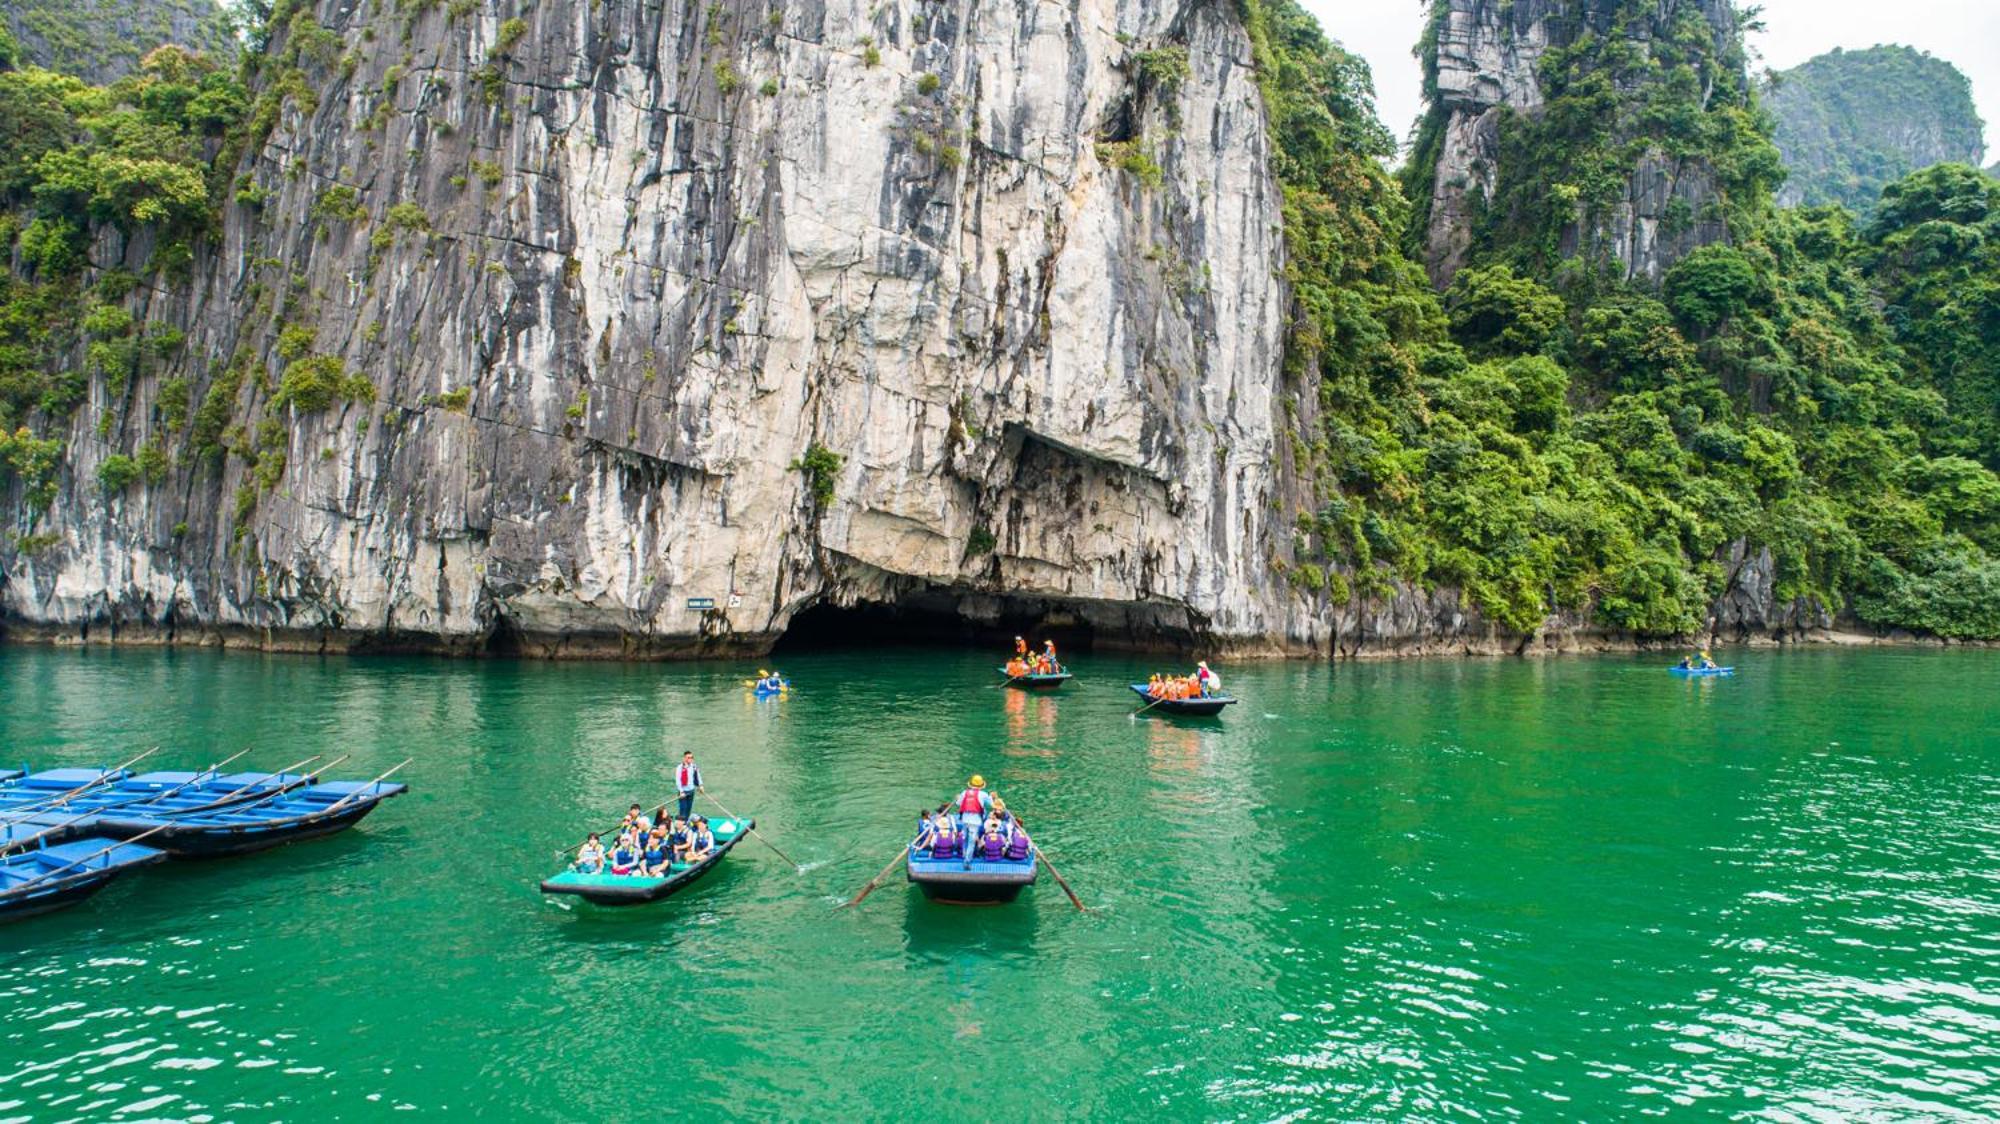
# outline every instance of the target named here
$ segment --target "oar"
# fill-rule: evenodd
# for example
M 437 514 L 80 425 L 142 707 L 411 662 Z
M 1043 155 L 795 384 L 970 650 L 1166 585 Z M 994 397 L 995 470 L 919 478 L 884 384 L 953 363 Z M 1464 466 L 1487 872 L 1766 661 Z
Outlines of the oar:
M 358 787 L 353 791 L 318 814 L 322 816 L 328 815 L 354 800 L 413 761 L 412 756 L 399 763 L 372 780 Z
M 1071 902 L 1079 911 L 1089 912 L 1072 889 L 1067 881 L 1048 858 L 1038 843 L 1034 843 L 1031 836 L 1031 846 L 1036 857 L 1046 865 Z M 1023 822 L 1016 815 L 1015 822 L 1017 830 L 1026 830 Z
M 316 753 L 269 774 L 262 775 L 232 789 L 213 800 L 198 807 L 182 810 L 187 813 L 212 810 L 233 803 L 238 795 L 273 779 L 283 777 L 296 768 L 301 768 L 322 756 Z M 282 785 L 274 791 L 255 798 L 257 804 L 285 794 L 311 781 L 315 774 L 309 773 Z M 320 769 L 332 768 L 347 760 L 352 754 L 346 754 L 325 763 Z
M 158 751 L 160 747 L 156 746 L 127 761 L 101 773 L 98 778 L 81 786 L 42 800 L 2 809 L 8 815 L 19 813 L 37 813 L 59 807 L 83 793 L 124 778 L 124 771 Z
M 1161 696 L 1133 713 L 1134 717 L 1144 713 L 1163 702 L 1168 701 L 1168 697 L 1163 693 Z
M 175 795 L 196 784 L 219 775 L 220 769 L 250 751 L 246 748 L 228 758 L 192 775 L 188 780 L 164 790 L 135 799 L 129 803 L 146 803 Z M 26 838 L 17 840 L 0 847 L 0 857 L 62 830 L 83 820 L 97 816 L 110 809 L 96 808 L 61 820 Z
M 898 864 L 906 861 L 909 854 L 909 844 L 904 844 L 895 858 L 876 875 L 854 898 L 843 904 L 840 908 L 854 907 L 861 903 Z
M 1031 673 L 1018 676 L 1011 676 L 1002 683 L 995 685 L 989 685 L 988 689 L 997 689 L 1007 687 L 1023 679 L 1031 677 Z
M 796 871 L 803 873 L 803 867 L 787 855 L 756 830 L 753 822 L 736 815 L 703 789 L 700 794 L 704 796 L 727 816 L 745 824 L 752 835 L 756 837 L 788 863 L 794 866 Z
M 119 847 L 135 843 L 174 826 L 173 822 L 166 822 L 124 840 L 119 841 L 39 876 L 27 880 L 8 888 L 8 892 L 12 893 L 44 881 L 113 851 Z

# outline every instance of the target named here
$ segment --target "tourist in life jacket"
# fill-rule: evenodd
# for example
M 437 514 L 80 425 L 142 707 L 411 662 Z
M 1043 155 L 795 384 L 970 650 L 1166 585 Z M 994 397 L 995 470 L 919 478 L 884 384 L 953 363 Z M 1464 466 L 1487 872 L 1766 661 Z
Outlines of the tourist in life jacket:
M 663 827 L 656 825 L 643 841 L 642 860 L 639 873 L 647 877 L 663 877 L 670 868 L 673 860 L 672 854 L 667 844 L 667 833 Z
M 1713 659 L 1709 651 L 1705 649 L 1701 653 L 1701 667 L 1704 669 L 1714 669 L 1719 666 Z
M 1009 659 L 1005 669 L 1009 679 L 1017 679 L 1029 675 L 1029 669 L 1024 657 L 1017 655 Z
M 934 846 L 937 835 L 937 828 L 929 809 L 921 809 L 919 818 L 916 837 L 912 845 L 915 850 L 928 851 Z
M 573 869 L 579 873 L 590 874 L 603 873 L 606 861 L 606 853 L 599 834 L 594 832 L 589 834 L 585 842 L 579 850 Z
M 987 811 L 991 808 L 992 796 L 986 791 L 983 776 L 975 774 L 970 778 L 968 787 L 961 792 L 954 802 L 963 841 L 968 847 L 978 839 Z
M 1023 637 L 1017 635 L 1014 639 L 1016 656 L 1025 659 L 1029 653 L 1029 648 Z
M 634 873 L 637 867 L 639 857 L 631 835 L 627 834 L 620 837 L 610 856 L 611 873 L 615 875 L 626 875 Z
M 782 691 L 786 685 L 784 679 L 778 671 L 772 669 L 768 675 L 759 681 L 759 686 L 768 691 Z
M 695 827 L 691 835 L 688 853 L 688 862 L 701 862 L 714 852 L 716 845 L 708 820 L 705 816 L 698 816 L 695 821 Z
M 1052 669 L 1052 673 L 1061 669 L 1055 646 L 1052 640 L 1044 640 L 1043 656 L 1048 666 Z

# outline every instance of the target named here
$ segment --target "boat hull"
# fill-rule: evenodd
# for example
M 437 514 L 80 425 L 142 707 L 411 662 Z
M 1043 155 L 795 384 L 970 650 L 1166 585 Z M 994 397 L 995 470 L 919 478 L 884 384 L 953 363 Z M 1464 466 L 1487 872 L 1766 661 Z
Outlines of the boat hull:
M 702 862 L 674 871 L 664 878 L 649 878 L 604 874 L 595 875 L 566 872 L 540 882 L 541 893 L 576 896 L 596 905 L 618 907 L 648 904 L 672 896 L 706 876 L 755 826 L 754 818 L 733 822 L 740 825 L 726 840 L 719 839 L 716 851 Z
M 1701 668 L 1686 668 L 1674 666 L 1668 669 L 1673 674 L 1680 676 L 1694 678 L 1734 676 L 1735 667 Z
M 1039 863 L 1034 857 L 1018 862 L 998 862 L 974 861 L 968 865 L 962 860 L 931 860 L 914 853 L 906 865 L 908 881 L 916 886 L 931 900 L 946 904 L 989 905 L 1015 901 L 1022 890 L 1038 881 Z
M 106 854 L 99 854 L 112 840 L 95 837 L 10 856 L 0 866 L 9 875 L 0 891 L 0 924 L 60 910 L 95 895 L 126 872 L 165 859 L 164 853 L 144 845 L 126 844 Z M 54 873 L 58 868 L 81 859 L 83 864 L 65 873 Z M 27 881 L 38 875 L 54 875 L 41 882 Z
M 350 828 L 371 813 L 382 801 L 377 798 L 357 801 L 352 805 L 329 814 L 317 814 L 264 824 L 172 824 L 146 838 L 146 842 L 176 858 L 199 859 L 228 857 L 250 854 L 287 844 L 328 836 Z M 94 822 L 93 831 L 116 838 L 131 838 L 160 826 L 162 821 L 141 819 L 123 820 L 106 817 Z
M 1148 693 L 1146 684 L 1129 684 L 1130 688 L 1149 704 L 1146 713 L 1161 713 L 1184 717 L 1217 717 L 1225 707 L 1238 701 L 1230 696 L 1212 696 L 1178 700 L 1172 699 L 1155 700 Z
M 1074 676 L 1066 671 L 1050 675 L 1009 676 L 1004 668 L 1000 668 L 998 673 L 1009 681 L 1004 685 L 1016 689 L 1030 691 L 1051 691 L 1059 689 Z

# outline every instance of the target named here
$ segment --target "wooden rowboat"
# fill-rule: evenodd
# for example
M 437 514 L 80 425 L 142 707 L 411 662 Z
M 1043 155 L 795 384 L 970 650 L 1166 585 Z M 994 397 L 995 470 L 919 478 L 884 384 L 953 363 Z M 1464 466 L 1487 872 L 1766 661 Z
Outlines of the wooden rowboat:
M 716 841 L 715 851 L 695 864 L 674 863 L 666 876 L 650 877 L 604 873 L 590 874 L 567 870 L 541 882 L 540 889 L 543 894 L 575 895 L 598 905 L 623 906 L 651 903 L 673 895 L 708 874 L 735 845 L 755 827 L 754 819 L 712 819 L 708 826 Z
M 998 669 L 1000 675 L 1008 680 L 1006 685 L 1017 689 L 1030 690 L 1051 690 L 1058 689 L 1073 677 L 1067 670 L 1049 674 L 1031 674 L 1020 676 L 1010 676 L 1004 667 Z
M 1190 717 L 1211 717 L 1219 715 L 1224 707 L 1238 702 L 1232 696 L 1216 695 L 1201 696 L 1184 699 L 1155 699 L 1148 691 L 1147 684 L 1128 684 L 1132 690 L 1148 703 L 1148 712 Z

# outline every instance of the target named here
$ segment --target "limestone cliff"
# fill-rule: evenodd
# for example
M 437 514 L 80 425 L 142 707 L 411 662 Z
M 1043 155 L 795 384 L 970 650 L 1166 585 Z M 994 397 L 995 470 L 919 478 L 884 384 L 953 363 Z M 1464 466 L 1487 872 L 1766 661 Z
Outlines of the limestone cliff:
M 131 72 L 147 52 L 166 42 L 195 50 L 234 55 L 235 45 L 230 24 L 220 4 L 210 0 L 10 0 L 0 17 L 18 45 L 20 62 L 72 74 L 94 84 L 106 84 Z
M 131 387 L 103 433 L 75 420 L 48 549 L 12 559 L 3 596 L 9 617 L 58 635 L 231 635 L 279 646 L 389 645 L 644 653 L 755 650 L 812 604 L 928 597 L 962 616 L 1073 620 L 1133 641 L 1201 637 L 1222 646 L 1272 650 L 1322 644 L 1324 630 L 1268 572 L 1284 293 L 1281 216 L 1246 36 L 1232 6 L 1197 0 L 1123 0 L 1070 7 L 971 3 L 558 3 L 518 9 L 319 1 L 276 32 L 265 80 L 293 93 L 245 167 L 217 244 L 197 256 L 191 297 L 140 293 L 134 312 L 187 333 L 177 362 Z M 226 458 L 177 463 L 166 484 L 110 497 L 87 485 L 105 457 L 137 446 L 166 386 L 227 414 Z M 103 234 L 96 263 L 143 262 L 150 247 Z
M 1433 0 L 1430 29 L 1423 46 L 1429 105 L 1413 173 L 1424 176 L 1428 211 L 1419 230 L 1421 257 L 1434 282 L 1442 288 L 1461 267 L 1493 218 L 1505 173 L 1537 181 L 1541 195 L 1556 193 L 1559 250 L 1565 257 L 1584 257 L 1613 266 L 1623 278 L 1657 281 L 1671 264 L 1692 249 L 1727 237 L 1715 168 L 1684 145 L 1662 142 L 1644 104 L 1653 90 L 1679 80 L 1684 66 L 1695 83 L 1696 113 L 1706 110 L 1719 78 L 1732 85 L 1741 81 L 1737 18 L 1730 0 Z M 1547 115 L 1552 79 L 1568 94 L 1588 95 L 1595 101 L 1561 128 L 1591 131 L 1608 160 L 1594 168 L 1509 167 L 1503 156 L 1503 129 L 1518 131 Z M 1543 60 L 1553 52 L 1589 64 L 1550 72 Z M 1616 57 L 1593 58 L 1609 43 Z

